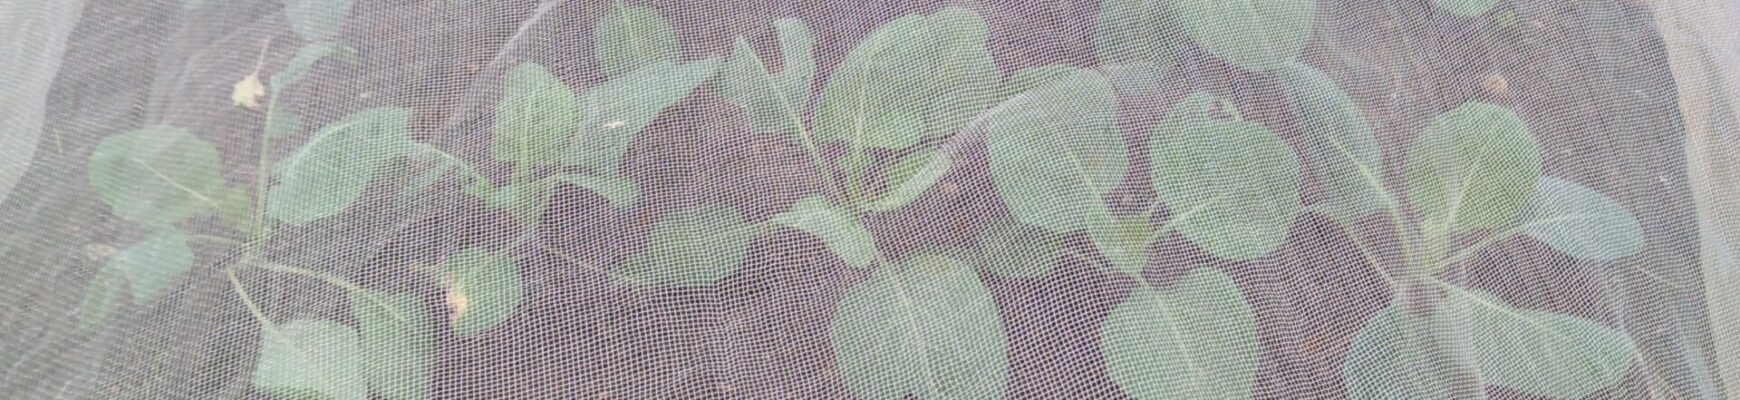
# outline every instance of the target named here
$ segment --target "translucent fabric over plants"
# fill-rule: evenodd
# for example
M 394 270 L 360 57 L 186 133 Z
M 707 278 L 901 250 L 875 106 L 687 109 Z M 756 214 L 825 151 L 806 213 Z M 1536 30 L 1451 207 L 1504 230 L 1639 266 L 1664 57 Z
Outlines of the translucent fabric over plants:
M 0 398 L 33 399 L 1740 399 L 1740 4 L 1716 0 L 1021 0 L 877 1 L 0 0 L 0 255 Z

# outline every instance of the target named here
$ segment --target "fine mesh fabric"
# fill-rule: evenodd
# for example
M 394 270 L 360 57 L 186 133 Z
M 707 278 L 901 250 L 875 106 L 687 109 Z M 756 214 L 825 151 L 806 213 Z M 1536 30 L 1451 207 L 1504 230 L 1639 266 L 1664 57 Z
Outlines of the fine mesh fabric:
M 1735 242 L 1740 239 L 1740 125 L 1734 117 L 1735 3 L 1711 0 L 652 0 L 0 0 L 0 310 L 0 398 L 30 399 L 1721 399 L 1740 396 Z

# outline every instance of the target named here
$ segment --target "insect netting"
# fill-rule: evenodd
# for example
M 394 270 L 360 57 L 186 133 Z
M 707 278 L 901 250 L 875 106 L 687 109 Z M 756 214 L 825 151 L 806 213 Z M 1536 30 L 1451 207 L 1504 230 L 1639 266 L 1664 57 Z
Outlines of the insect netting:
M 0 398 L 29 399 L 1722 399 L 1740 391 L 1740 102 L 1739 5 L 1719 0 L 865 0 L 447 1 L 425 0 L 0 0 L 0 386 Z

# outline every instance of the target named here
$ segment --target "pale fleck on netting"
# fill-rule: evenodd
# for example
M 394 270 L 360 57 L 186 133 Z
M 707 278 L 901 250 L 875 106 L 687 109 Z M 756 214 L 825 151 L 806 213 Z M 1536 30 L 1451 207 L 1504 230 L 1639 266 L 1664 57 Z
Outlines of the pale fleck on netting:
M 426 0 L 0 0 L 0 398 L 15 399 L 1711 399 L 1740 398 L 1740 164 L 1738 4 L 1719 0 L 986 0 L 448 1 Z

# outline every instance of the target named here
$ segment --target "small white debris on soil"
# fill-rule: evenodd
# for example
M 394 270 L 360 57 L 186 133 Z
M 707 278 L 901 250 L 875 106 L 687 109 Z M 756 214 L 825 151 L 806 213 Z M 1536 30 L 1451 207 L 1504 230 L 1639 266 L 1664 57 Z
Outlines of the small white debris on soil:
M 1497 73 L 1491 73 L 1481 81 L 1481 88 L 1490 94 L 1501 97 L 1509 97 L 1511 93 L 1509 86 L 1508 81 L 1504 76 Z

